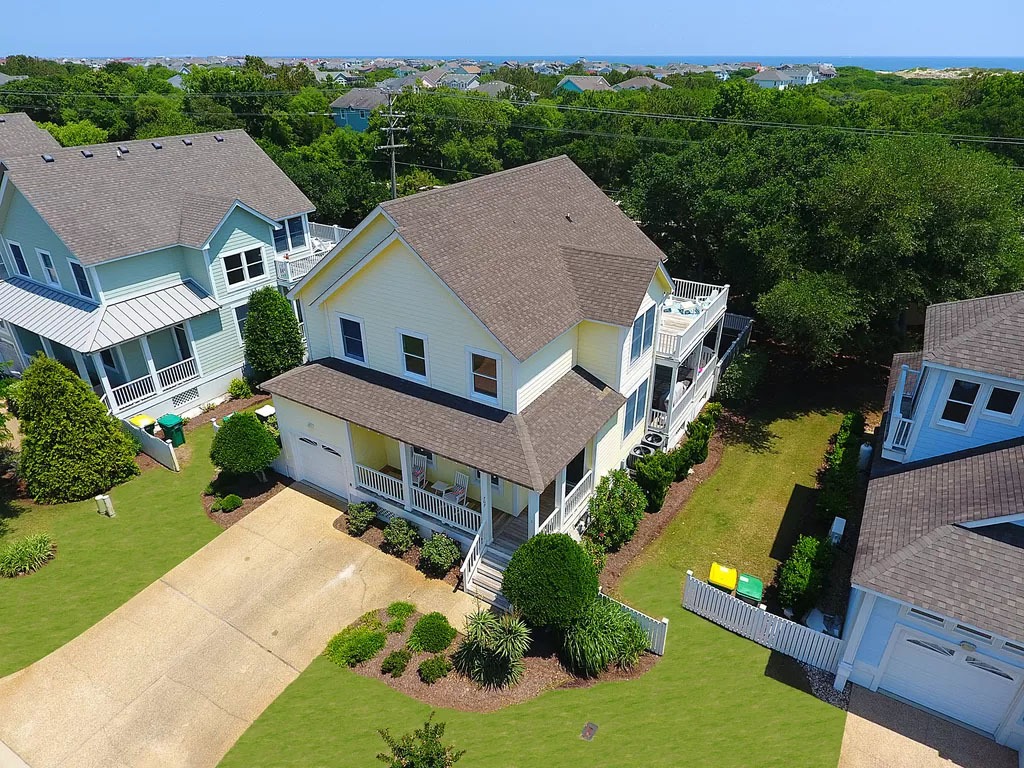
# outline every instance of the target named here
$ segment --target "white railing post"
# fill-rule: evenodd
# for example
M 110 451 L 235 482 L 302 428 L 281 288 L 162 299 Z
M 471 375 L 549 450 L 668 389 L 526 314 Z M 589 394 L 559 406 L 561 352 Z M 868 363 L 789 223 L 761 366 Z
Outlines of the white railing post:
M 540 494 L 536 491 L 532 489 L 528 491 L 528 537 L 531 538 L 537 534 L 539 525 L 539 502 Z
M 491 482 L 491 475 L 482 471 L 479 472 L 480 480 L 481 524 L 480 533 L 484 545 L 490 544 L 493 540 L 493 516 Z

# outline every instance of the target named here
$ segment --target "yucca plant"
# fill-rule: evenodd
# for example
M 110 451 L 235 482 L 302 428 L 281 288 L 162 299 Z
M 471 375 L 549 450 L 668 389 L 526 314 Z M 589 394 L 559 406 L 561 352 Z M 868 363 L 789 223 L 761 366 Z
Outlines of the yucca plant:
M 0 550 L 0 576 L 11 577 L 31 573 L 40 568 L 54 556 L 54 544 L 48 533 L 36 533 L 14 541 L 8 544 Z
M 467 617 L 465 639 L 453 655 L 455 669 L 481 686 L 491 688 L 501 688 L 517 684 L 521 680 L 525 670 L 523 659 L 531 640 L 530 630 L 522 619 L 514 615 L 503 615 L 499 618 L 487 610 L 480 610 Z

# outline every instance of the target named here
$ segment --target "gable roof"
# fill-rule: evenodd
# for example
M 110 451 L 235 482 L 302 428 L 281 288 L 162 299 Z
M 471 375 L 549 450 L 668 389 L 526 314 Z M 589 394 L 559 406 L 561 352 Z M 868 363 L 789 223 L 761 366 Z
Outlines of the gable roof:
M 448 72 L 440 78 L 437 84 L 443 85 L 454 82 L 456 83 L 471 84 L 479 81 L 479 76 L 476 74 L 464 74 L 453 72 Z
M 61 150 L 61 145 L 50 133 L 38 127 L 26 113 L 11 113 L 9 114 L 0 114 L 0 159 L 21 154 L 33 154 L 37 156 L 43 154 Z
M 923 359 L 940 364 L 1018 379 L 1024 378 L 1024 291 L 928 306 L 926 314 Z
M 425 72 L 421 72 L 416 75 L 421 81 L 429 87 L 436 87 L 441 78 L 450 71 L 447 67 L 441 66 L 437 66 Z
M 571 83 L 577 86 L 580 90 L 587 91 L 611 91 L 613 89 L 602 76 L 592 76 L 570 75 L 562 78 L 556 86 L 556 89 L 561 88 L 567 83 Z
M 752 76 L 746 78 L 751 81 L 777 81 L 781 82 L 791 79 L 790 75 L 784 73 L 776 69 L 770 68 L 761 71 Z
M 239 203 L 275 221 L 312 210 L 314 206 L 287 176 L 242 129 L 220 132 L 50 150 L 55 162 L 46 163 L 36 154 L 4 158 L 11 181 L 80 261 L 87 265 L 176 245 L 202 248 L 231 208 Z M 130 150 L 119 159 L 116 154 L 120 145 Z M 92 152 L 92 157 L 83 157 L 82 150 Z
M 616 90 L 658 89 L 670 89 L 672 87 L 651 77 L 637 76 L 621 82 L 612 87 Z
M 583 319 L 590 319 L 623 326 L 631 324 L 665 255 L 567 156 L 558 157 L 380 204 L 404 240 L 516 358 L 522 361 Z
M 500 80 L 493 80 L 481 84 L 476 90 L 493 96 L 515 87 L 511 84 Z
M 271 393 L 441 455 L 540 492 L 619 409 L 626 399 L 580 367 L 573 368 L 550 386 L 518 415 L 358 365 L 328 357 L 296 368 L 261 385 Z
M 353 88 L 332 102 L 330 106 L 334 108 L 348 109 L 371 110 L 388 102 L 388 95 L 377 88 Z

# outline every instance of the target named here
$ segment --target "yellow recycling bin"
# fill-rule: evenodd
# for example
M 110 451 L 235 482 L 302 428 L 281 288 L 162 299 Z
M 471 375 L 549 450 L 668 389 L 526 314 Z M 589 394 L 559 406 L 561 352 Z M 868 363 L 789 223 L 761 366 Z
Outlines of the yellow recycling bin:
M 156 420 L 147 414 L 140 414 L 130 418 L 128 421 L 133 425 L 144 430 L 150 434 L 154 434 L 155 428 Z
M 732 568 L 713 562 L 709 573 L 708 582 L 712 585 L 728 592 L 732 592 L 736 588 L 738 579 L 738 573 L 736 569 Z

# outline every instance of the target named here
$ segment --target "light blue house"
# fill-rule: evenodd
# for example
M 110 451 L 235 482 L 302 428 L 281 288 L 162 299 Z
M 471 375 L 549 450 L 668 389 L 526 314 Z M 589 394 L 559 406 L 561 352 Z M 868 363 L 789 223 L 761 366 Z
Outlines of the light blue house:
M 378 88 L 353 88 L 331 103 L 331 110 L 335 124 L 339 127 L 348 127 L 361 132 L 368 128 L 370 114 L 377 108 L 387 103 L 388 97 L 386 92 Z
M 1018 750 L 1024 747 L 1024 404 L 1024 292 L 931 306 L 927 313 L 923 353 L 896 355 L 891 373 L 887 418 L 882 427 L 880 456 L 872 469 L 858 543 L 836 687 L 849 680 L 873 690 L 880 690 L 959 722 Z
M 556 91 L 560 90 L 572 93 L 580 93 L 586 91 L 612 91 L 614 90 L 602 76 L 571 75 L 563 77 L 555 87 Z
M 244 366 L 242 335 L 250 292 L 260 287 L 293 284 L 334 245 L 314 237 L 307 219 L 314 206 L 247 134 L 239 130 L 62 149 L 24 115 L 5 115 L 0 123 L 0 339 L 19 368 L 40 352 L 64 363 L 87 381 L 117 416 L 188 411 L 223 394 Z

